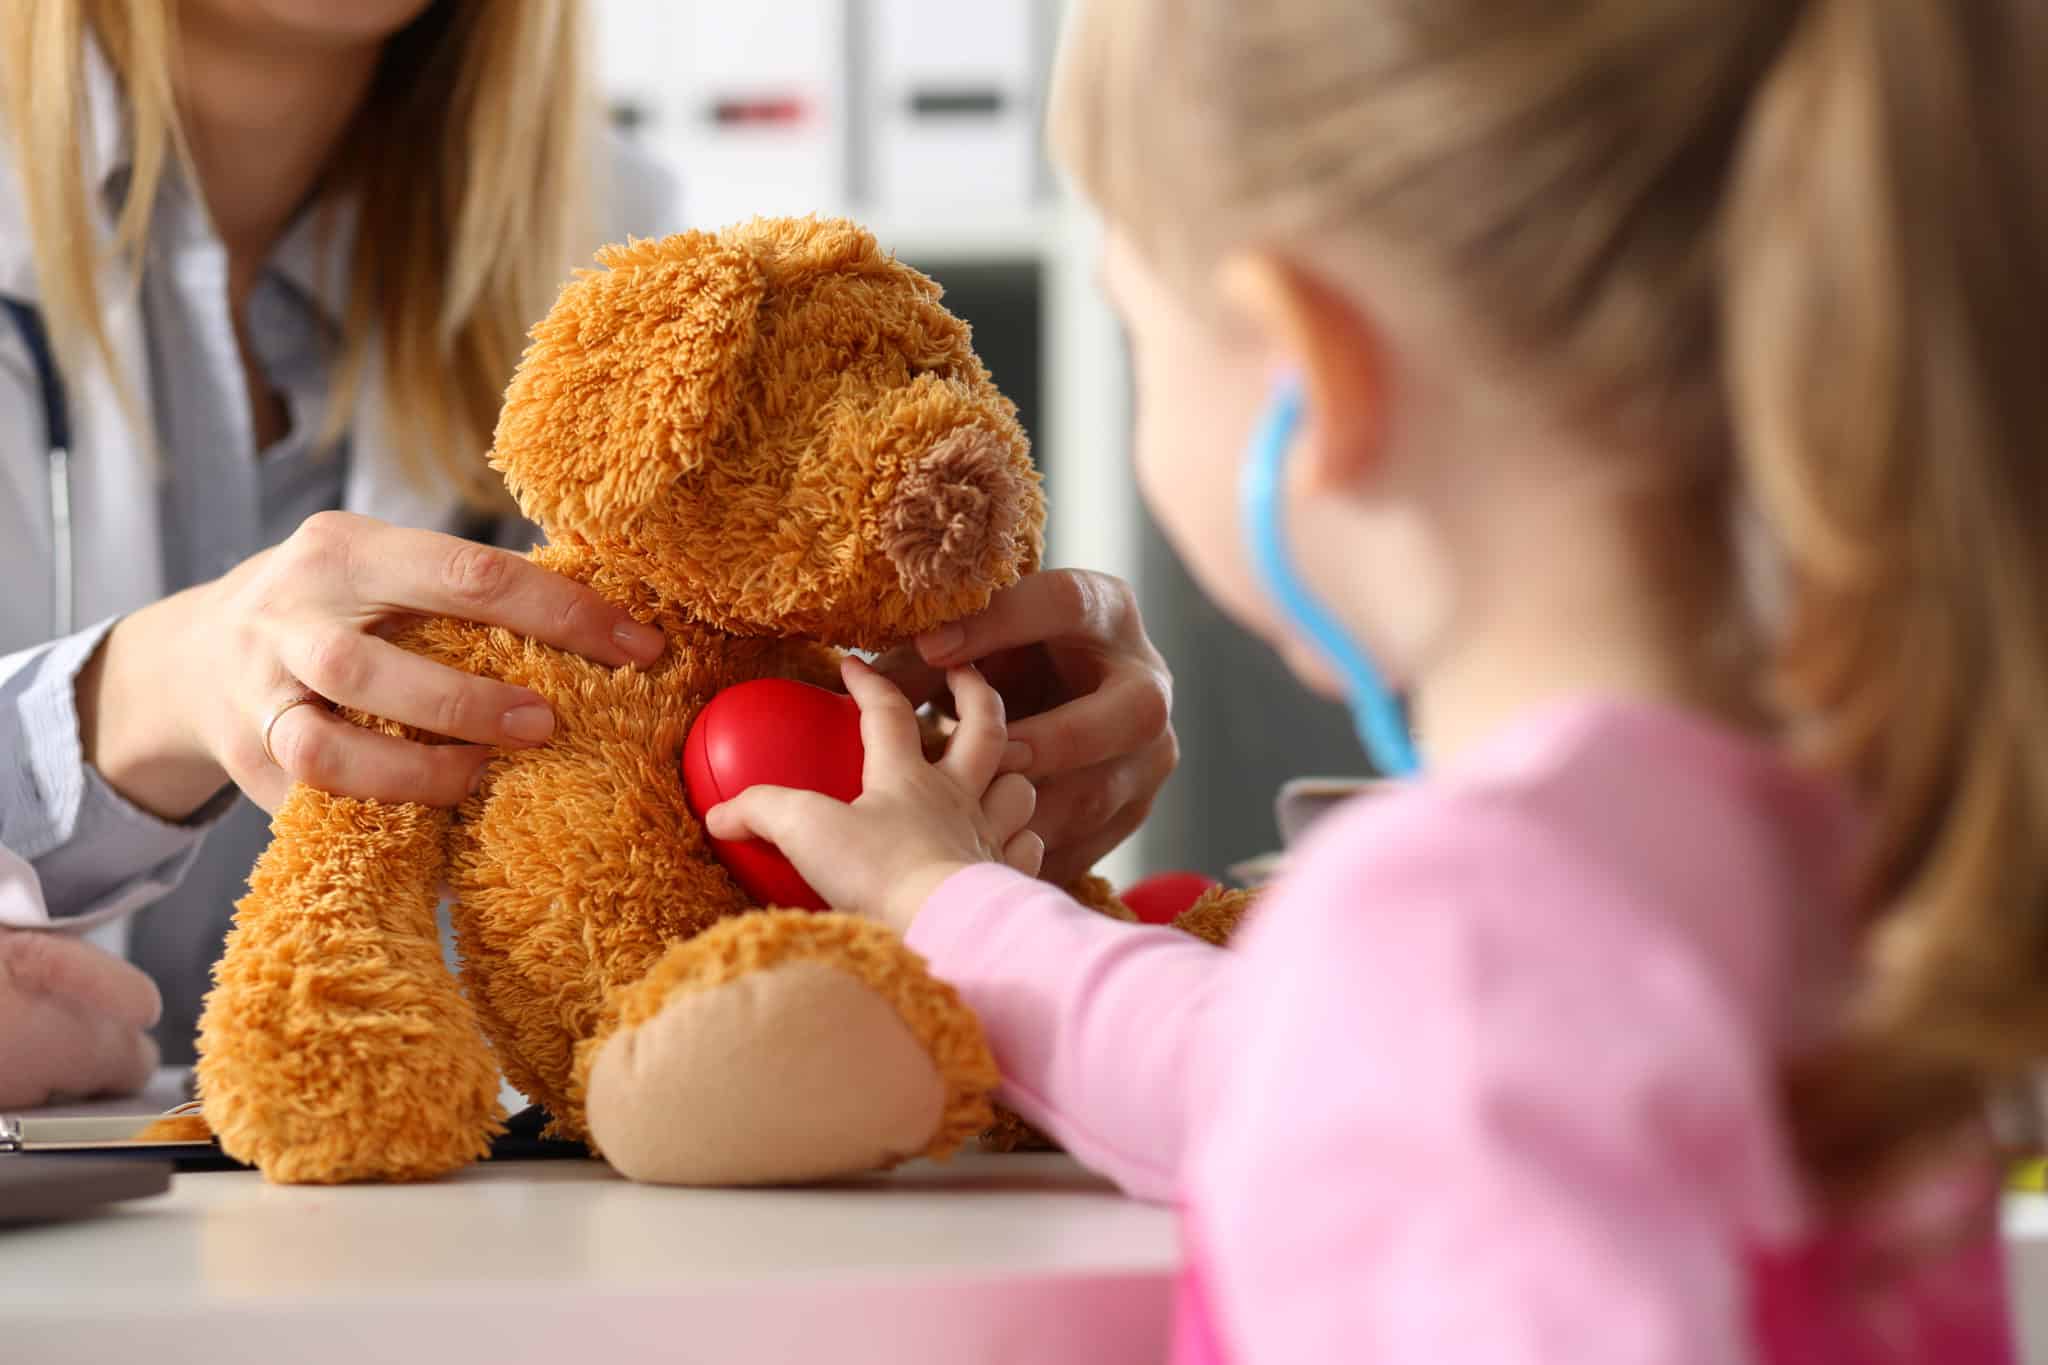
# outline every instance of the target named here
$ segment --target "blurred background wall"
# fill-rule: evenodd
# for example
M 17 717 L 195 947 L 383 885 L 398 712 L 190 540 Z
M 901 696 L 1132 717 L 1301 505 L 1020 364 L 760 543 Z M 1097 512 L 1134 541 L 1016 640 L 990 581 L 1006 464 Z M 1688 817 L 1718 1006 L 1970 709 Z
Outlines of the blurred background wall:
M 844 213 L 866 222 L 885 245 L 944 284 L 949 306 L 973 324 L 977 349 L 1021 411 L 1047 482 L 1050 563 L 1107 570 L 1133 583 L 1155 642 L 1174 669 L 1182 765 L 1144 831 L 1105 870 L 1118 881 L 1170 866 L 1214 872 L 1273 847 L 1272 793 L 1287 777 L 1357 773 L 1364 766 L 1340 709 L 1302 694 L 1279 663 L 1201 600 L 1141 509 L 1128 467 L 1129 379 L 1120 333 L 1092 278 L 1099 225 L 1054 177 L 1043 155 L 1042 102 L 1063 4 L 1048 0 L 595 0 L 601 76 L 614 124 L 676 170 L 684 185 L 686 226 L 715 227 L 757 213 Z

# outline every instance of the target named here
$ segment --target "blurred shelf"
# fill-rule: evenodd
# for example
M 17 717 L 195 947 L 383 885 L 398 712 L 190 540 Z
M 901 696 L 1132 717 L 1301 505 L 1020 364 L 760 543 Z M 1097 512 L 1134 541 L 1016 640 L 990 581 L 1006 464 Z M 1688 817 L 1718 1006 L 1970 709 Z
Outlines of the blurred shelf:
M 978 210 L 968 213 L 911 214 L 881 210 L 853 209 L 850 215 L 870 228 L 881 244 L 910 265 L 990 264 L 1008 261 L 1039 262 L 1056 249 L 1063 238 L 1060 210 L 1048 205 L 1024 205 L 1012 211 Z
M 819 203 L 808 205 L 768 205 L 758 210 L 764 214 L 813 212 L 821 216 L 845 216 L 871 229 L 882 246 L 913 265 L 1041 263 L 1069 237 L 1069 227 L 1060 205 L 1049 203 L 1027 204 L 1011 209 L 939 210 L 927 213 L 844 203 Z M 680 226 L 716 231 L 747 215 L 693 212 L 687 174 L 671 159 L 682 179 L 686 219 Z

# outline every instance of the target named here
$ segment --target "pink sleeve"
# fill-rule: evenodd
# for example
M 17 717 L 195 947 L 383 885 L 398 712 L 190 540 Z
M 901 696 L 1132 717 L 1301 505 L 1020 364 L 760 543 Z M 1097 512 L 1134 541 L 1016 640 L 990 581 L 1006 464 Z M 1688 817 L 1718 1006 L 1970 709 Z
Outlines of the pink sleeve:
M 1217 1326 L 1238 1363 L 1368 1359 L 1383 1365 L 1678 1365 L 1750 1359 L 1741 1263 L 1732 1233 L 1753 1193 L 1754 1172 L 1774 1165 L 1770 1092 L 1742 1017 L 1697 962 L 1653 929 L 1658 909 L 1601 880 L 1597 858 L 1496 813 L 1407 816 L 1354 849 L 1319 842 L 1246 940 L 1229 1008 L 1233 1055 L 1189 1168 L 1190 1241 Z
M 1231 956 L 1174 930 L 1120 924 L 1080 906 L 1058 890 L 997 865 L 962 870 L 939 887 L 913 924 L 906 940 L 979 1014 L 1004 1078 L 999 1098 L 1057 1139 L 1079 1159 L 1142 1199 L 1168 1200 L 1178 1193 L 1194 1087 L 1211 1073 L 1189 1065 L 1204 1050 L 1205 1021 Z

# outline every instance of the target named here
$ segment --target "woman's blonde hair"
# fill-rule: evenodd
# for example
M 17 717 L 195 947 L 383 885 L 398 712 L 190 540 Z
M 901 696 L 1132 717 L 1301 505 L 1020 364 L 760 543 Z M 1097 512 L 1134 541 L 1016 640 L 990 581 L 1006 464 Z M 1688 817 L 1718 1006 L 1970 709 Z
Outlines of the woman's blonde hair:
M 533 0 L 505 6 L 485 0 L 438 0 L 388 42 L 369 93 L 317 191 L 326 206 L 350 198 L 356 219 L 330 438 L 346 424 L 367 365 L 381 366 L 390 431 L 407 473 L 421 487 L 452 487 L 477 511 L 504 511 L 510 504 L 484 458 L 502 394 L 533 320 L 540 317 L 590 235 L 589 104 L 579 0 Z M 84 57 L 88 32 L 98 39 L 122 87 L 132 173 L 111 248 L 133 272 L 139 267 L 161 176 L 185 152 L 174 95 L 177 32 L 173 0 L 37 0 L 9 8 L 0 25 L 6 108 L 24 191 L 44 314 L 67 366 L 94 352 L 115 369 L 96 281 L 103 248 L 79 150 L 87 142 Z M 133 406 L 135 379 L 115 372 Z
M 1808 1169 L 1838 1197 L 1866 1195 L 1962 1131 L 2048 1051 L 2048 257 L 2048 7 L 2033 0 L 1198 0 L 1085 3 L 1064 50 L 1052 108 L 1055 147 L 1087 190 L 1170 278 L 1194 288 L 1222 250 L 1248 245 L 1301 253 L 1342 238 L 1399 245 L 1570 418 L 1671 457 L 1706 483 L 1739 481 L 1778 542 L 1791 590 L 1790 621 L 1774 641 L 1779 699 L 1863 797 L 1870 835 L 1860 899 L 1870 918 L 1871 974 L 1839 1038 L 1787 1068 L 1790 1114 Z

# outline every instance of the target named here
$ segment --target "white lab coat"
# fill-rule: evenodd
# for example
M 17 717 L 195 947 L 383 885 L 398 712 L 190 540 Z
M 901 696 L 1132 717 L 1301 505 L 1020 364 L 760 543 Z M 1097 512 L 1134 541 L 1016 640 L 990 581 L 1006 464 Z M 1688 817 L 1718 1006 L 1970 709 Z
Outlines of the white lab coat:
M 164 595 L 158 480 L 175 475 L 173 452 L 162 471 L 130 425 L 111 375 L 96 353 L 63 373 L 71 432 L 70 473 L 74 630 L 130 612 Z M 37 373 L 16 328 L 0 317 L 0 680 L 12 672 L 8 656 L 53 638 L 56 564 L 50 494 L 53 475 Z M 384 436 L 384 395 L 375 364 L 368 366 L 354 407 L 344 508 L 407 527 L 448 530 L 459 522 L 462 506 L 452 493 L 423 492 L 408 481 Z M 682 227 L 673 178 L 609 135 L 604 140 L 608 187 L 600 241 L 662 235 Z M 0 295 L 39 305 L 40 297 L 18 168 L 8 139 L 0 138 Z M 98 282 L 104 323 L 121 372 L 133 377 L 145 420 L 149 418 L 149 355 L 138 293 L 109 265 Z M 118 87 L 98 50 L 89 48 L 86 64 L 88 129 L 83 155 L 86 184 L 96 189 L 120 152 Z M 113 222 L 94 194 L 99 230 L 111 237 Z
M 64 376 L 72 433 L 71 471 L 75 628 L 128 612 L 163 596 L 159 506 L 151 455 L 127 422 L 111 377 L 96 355 Z M 50 517 L 50 467 L 35 370 L 14 327 L 0 325 L 0 657 L 51 637 L 55 565 Z M 372 364 L 356 399 L 344 508 L 405 526 L 448 530 L 461 511 L 454 495 L 425 493 L 411 486 L 383 437 L 384 394 Z M 653 236 L 681 229 L 673 178 L 608 137 L 609 187 L 601 240 Z M 17 168 L 7 139 L 0 139 L 0 295 L 37 303 L 40 297 Z M 146 417 L 148 360 L 139 300 L 110 265 L 98 283 L 108 337 L 123 372 L 137 378 Z M 88 53 L 86 183 L 96 187 L 119 151 L 118 94 L 110 72 L 96 50 Z

